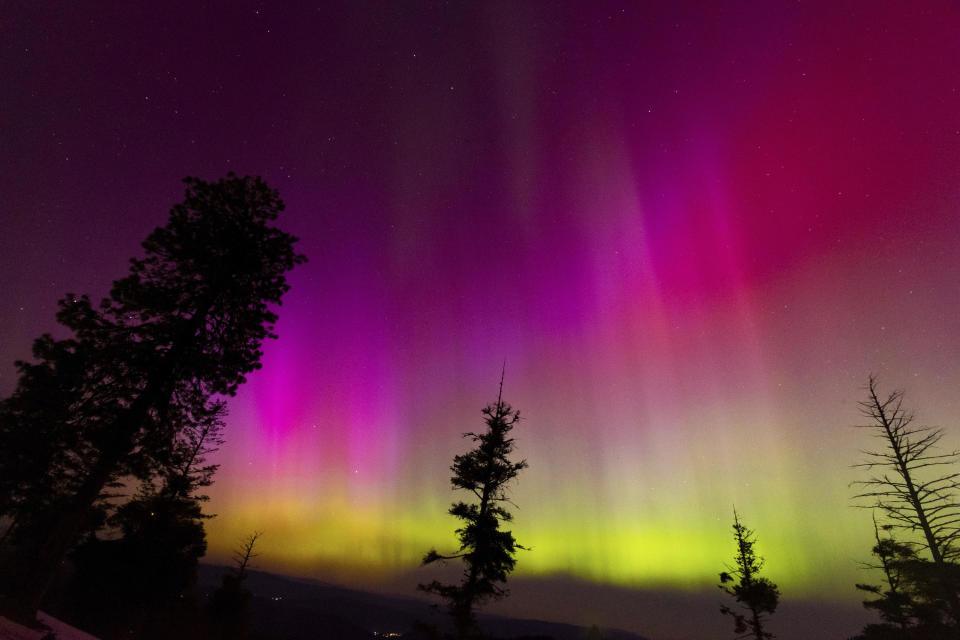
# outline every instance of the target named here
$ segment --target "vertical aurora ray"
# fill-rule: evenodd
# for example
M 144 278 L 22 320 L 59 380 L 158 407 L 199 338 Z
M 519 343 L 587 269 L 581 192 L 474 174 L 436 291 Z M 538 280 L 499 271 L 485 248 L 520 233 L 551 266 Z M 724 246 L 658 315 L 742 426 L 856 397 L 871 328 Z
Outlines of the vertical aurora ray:
M 918 111 L 902 101 L 883 107 L 903 86 L 895 45 L 903 35 L 827 28 L 821 43 L 781 15 L 764 35 L 726 44 L 725 56 L 713 56 L 709 35 L 691 45 L 644 40 L 623 27 L 608 34 L 560 31 L 524 41 L 495 10 L 485 21 L 504 50 L 488 55 L 497 62 L 495 96 L 443 84 L 427 87 L 391 116 L 396 137 L 373 225 L 344 232 L 352 243 L 318 259 L 329 277 L 296 285 L 280 325 L 281 342 L 269 345 L 265 365 L 235 405 L 236 437 L 225 452 L 214 505 L 228 515 L 211 523 L 213 549 L 220 554 L 247 528 L 269 528 L 263 551 L 288 571 L 334 570 L 346 581 L 413 568 L 426 548 L 452 539 L 447 468 L 493 394 L 501 363 L 507 362 L 506 397 L 526 418 L 517 430 L 518 452 L 531 462 L 516 486 L 516 535 L 536 550 L 520 557 L 519 574 L 567 573 L 601 582 L 698 588 L 710 584 L 728 549 L 728 524 L 734 502 L 758 532 L 773 575 L 792 593 L 856 598 L 857 562 L 869 551 L 869 516 L 849 507 L 850 468 L 863 444 L 852 430 L 862 383 L 871 370 L 893 385 L 906 385 L 925 419 L 946 424 L 960 406 L 946 390 L 957 383 L 957 283 L 960 273 L 957 172 L 956 94 L 941 83 L 916 82 L 917 100 L 940 101 L 930 125 L 943 129 L 939 137 L 922 135 Z M 956 50 L 943 28 L 917 17 L 932 49 L 913 52 L 960 85 L 960 77 L 931 51 Z M 580 55 L 561 68 L 547 63 L 543 43 L 577 36 Z M 701 64 L 681 81 L 641 61 L 673 57 Z M 909 159 L 946 163 L 921 173 L 892 158 Z M 889 137 L 879 131 L 899 118 L 914 134 Z M 482 142 L 497 131 L 511 131 L 501 146 Z M 866 77 L 868 65 L 888 67 L 890 75 Z M 510 48 L 523 53 L 524 65 L 512 65 Z
M 865 442 L 851 428 L 868 373 L 877 373 L 885 387 L 903 386 L 921 421 L 948 427 L 948 444 L 960 448 L 960 69 L 960 8 L 945 1 L 914 7 L 871 2 L 783 4 L 605 3 L 398 3 L 374 12 L 364 2 L 280 8 L 172 3 L 168 14 L 126 3 L 107 10 L 22 4 L 0 27 L 16 81 L 6 84 L 1 200 L 10 221 L 0 239 L 0 262 L 14 311 L 0 318 L 0 347 L 7 363 L 29 355 L 29 338 L 50 328 L 51 302 L 67 290 L 93 292 L 121 273 L 131 250 L 181 193 L 175 181 L 184 174 L 213 178 L 229 170 L 263 176 L 288 203 L 279 224 L 301 238 L 310 262 L 294 272 L 277 328 L 280 339 L 266 344 L 263 364 L 233 400 L 208 522 L 211 559 L 224 560 L 239 537 L 263 529 L 261 566 L 367 586 L 414 569 L 426 548 L 453 543 L 448 467 L 493 395 L 506 360 L 505 398 L 522 411 L 516 452 L 530 461 L 515 487 L 517 538 L 535 549 L 519 557 L 518 575 L 570 574 L 598 582 L 691 589 L 710 584 L 729 548 L 729 519 L 734 502 L 760 537 L 758 549 L 785 593 L 850 598 L 871 544 L 870 516 L 849 507 L 851 466 Z

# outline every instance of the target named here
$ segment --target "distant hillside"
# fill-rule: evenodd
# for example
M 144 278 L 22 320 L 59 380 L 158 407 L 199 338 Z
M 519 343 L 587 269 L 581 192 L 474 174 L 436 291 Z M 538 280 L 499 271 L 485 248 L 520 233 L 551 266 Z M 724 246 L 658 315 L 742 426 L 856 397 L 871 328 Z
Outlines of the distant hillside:
M 447 623 L 445 612 L 434 608 L 424 601 L 400 596 L 388 596 L 350 589 L 314 580 L 285 577 L 253 570 L 247 579 L 247 585 L 255 595 L 253 615 L 253 640 L 317 640 L 327 638 L 339 640 L 371 640 L 393 632 L 414 638 L 411 632 L 414 621 L 419 620 L 445 627 Z M 480 614 L 479 621 L 484 632 L 500 638 L 516 638 L 566 640 L 583 640 L 597 638 L 608 640 L 647 640 L 641 636 L 620 630 L 602 630 L 601 634 L 590 636 L 588 629 L 566 624 L 491 616 Z M 208 592 L 218 585 L 226 568 L 201 564 L 199 568 L 199 588 Z

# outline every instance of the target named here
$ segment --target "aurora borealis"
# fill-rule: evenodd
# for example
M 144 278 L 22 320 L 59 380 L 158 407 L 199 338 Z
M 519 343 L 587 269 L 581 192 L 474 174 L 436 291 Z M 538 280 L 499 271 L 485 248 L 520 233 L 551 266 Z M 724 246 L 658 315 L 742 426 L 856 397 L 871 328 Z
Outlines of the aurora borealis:
M 55 328 L 55 301 L 67 291 L 101 296 L 181 193 L 183 175 L 213 179 L 229 171 L 263 176 L 288 204 L 278 224 L 299 237 L 310 262 L 296 270 L 262 366 L 233 400 L 207 525 L 211 559 L 224 559 L 241 535 L 262 529 L 261 567 L 369 588 L 410 575 L 428 547 L 453 543 L 448 466 L 476 427 L 506 362 L 505 399 L 521 410 L 516 453 L 530 462 L 515 487 L 515 535 L 533 550 L 518 557 L 517 577 L 568 576 L 621 587 L 709 590 L 732 551 L 728 532 L 734 503 L 758 535 L 768 571 L 789 598 L 856 602 L 872 538 L 869 512 L 851 508 L 853 465 L 870 442 L 852 426 L 870 372 L 888 389 L 903 387 L 920 421 L 947 427 L 946 443 L 960 448 L 960 9 L 955 3 L 616 3 L 333 3 L 285 8 L 253 2 L 164 3 L 164 8 L 39 2 L 7 6 L 0 21 L 0 215 L 0 259 L 5 305 L 0 317 L 0 394 L 14 388 L 13 359 L 28 357 L 31 339 Z

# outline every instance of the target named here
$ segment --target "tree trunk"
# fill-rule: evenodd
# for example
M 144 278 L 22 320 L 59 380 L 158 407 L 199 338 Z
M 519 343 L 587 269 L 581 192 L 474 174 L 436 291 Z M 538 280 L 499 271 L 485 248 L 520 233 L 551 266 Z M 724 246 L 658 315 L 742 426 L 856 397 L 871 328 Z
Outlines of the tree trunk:
M 909 502 L 917 517 L 917 522 L 923 534 L 933 561 L 938 570 L 937 575 L 943 597 L 948 604 L 955 621 L 960 622 L 960 602 L 955 591 L 949 584 L 944 585 L 940 578 L 946 568 L 947 563 L 943 557 L 940 545 L 935 536 L 929 523 L 925 509 L 911 476 L 903 450 L 894 432 L 894 428 L 876 392 L 871 379 L 870 393 L 872 401 L 879 417 L 896 460 L 897 468 L 906 486 L 909 497 Z
M 97 498 L 109 480 L 123 453 L 116 450 L 102 456 L 93 470 L 71 500 L 69 506 L 60 513 L 50 533 L 34 552 L 23 556 L 14 569 L 14 584 L 18 586 L 18 591 L 7 605 L 9 614 L 21 622 L 32 622 L 53 579 Z

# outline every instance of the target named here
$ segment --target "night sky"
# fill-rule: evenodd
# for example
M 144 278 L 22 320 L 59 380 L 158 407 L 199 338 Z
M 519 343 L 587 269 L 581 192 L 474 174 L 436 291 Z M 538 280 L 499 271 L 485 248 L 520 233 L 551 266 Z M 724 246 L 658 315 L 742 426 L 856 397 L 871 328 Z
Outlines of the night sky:
M 733 556 L 730 523 L 734 504 L 761 539 L 757 547 L 787 600 L 824 600 L 856 606 L 873 535 L 869 512 L 850 507 L 858 451 L 872 442 L 851 426 L 871 371 L 886 389 L 903 388 L 920 421 L 948 427 L 947 446 L 960 446 L 960 12 L 957 3 L 767 3 L 327 2 L 293 7 L 251 2 L 78 3 L 0 1 L 0 396 L 15 386 L 14 359 L 28 357 L 31 339 L 56 328 L 56 300 L 69 291 L 102 297 L 183 192 L 183 176 L 262 175 L 288 205 L 278 224 L 299 237 L 310 262 L 296 269 L 261 369 L 233 400 L 207 525 L 211 560 L 224 560 L 242 535 L 263 529 L 260 568 L 408 594 L 435 570 L 414 570 L 426 549 L 454 545 L 448 466 L 495 396 L 505 362 L 504 398 L 523 412 L 515 450 L 531 464 L 516 483 L 514 534 L 532 550 L 518 559 L 511 613 L 625 627 L 652 635 L 666 628 L 653 611 L 611 614 L 585 595 L 577 608 L 548 599 L 573 584 L 630 600 L 630 587 L 689 597 L 708 589 L 705 638 L 729 631 L 717 610 L 716 575 Z

